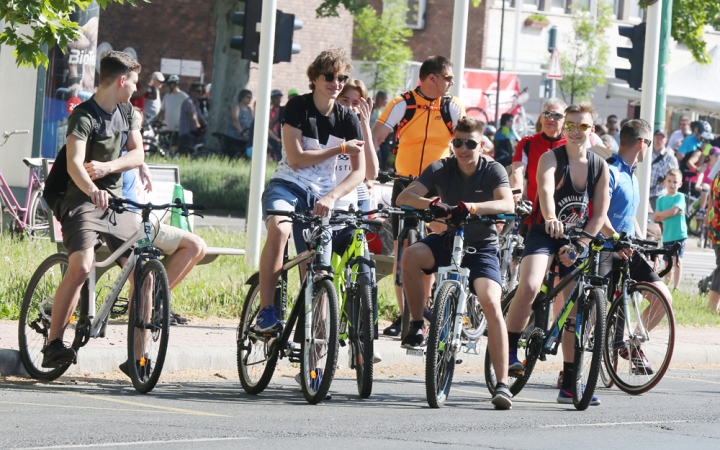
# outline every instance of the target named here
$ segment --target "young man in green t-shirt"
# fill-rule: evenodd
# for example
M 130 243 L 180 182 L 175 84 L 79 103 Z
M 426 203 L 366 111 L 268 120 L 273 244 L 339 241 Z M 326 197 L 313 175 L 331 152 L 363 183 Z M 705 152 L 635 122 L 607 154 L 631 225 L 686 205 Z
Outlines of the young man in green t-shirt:
M 48 344 L 44 349 L 43 367 L 54 368 L 75 360 L 76 354 L 72 348 L 65 347 L 62 337 L 79 298 L 81 287 L 87 278 L 92 267 L 95 245 L 101 236 L 111 249 L 118 247 L 136 231 L 138 224 L 131 214 L 110 214 L 107 210 L 110 196 L 122 197 L 122 172 L 137 167 L 143 163 L 144 155 L 142 140 L 137 121 L 128 102 L 135 91 L 141 65 L 124 52 L 112 51 L 102 58 L 100 64 L 100 83 L 96 93 L 92 98 L 76 107 L 68 120 L 67 143 L 67 168 L 70 178 L 60 210 L 60 219 L 63 236 L 63 243 L 69 255 L 69 261 L 67 271 L 55 294 L 52 309 L 52 318 Z M 121 157 L 121 150 L 125 141 L 128 152 Z M 123 265 L 127 258 L 122 257 L 119 262 Z

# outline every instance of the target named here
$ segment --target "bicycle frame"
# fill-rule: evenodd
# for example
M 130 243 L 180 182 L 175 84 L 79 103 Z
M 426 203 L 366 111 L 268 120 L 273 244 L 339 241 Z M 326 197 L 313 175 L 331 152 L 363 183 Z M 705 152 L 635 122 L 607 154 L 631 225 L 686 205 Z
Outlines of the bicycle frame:
M 30 203 L 34 192 L 43 186 L 35 168 L 31 168 L 28 181 L 28 188 L 26 194 L 24 207 L 22 207 L 12 192 L 9 185 L 0 172 L 0 196 L 3 205 L 5 205 L 9 213 L 22 231 L 26 231 L 30 224 L 30 216 L 29 212 L 31 207 Z
M 464 253 L 464 230 L 457 228 L 454 238 L 451 265 L 439 268 L 437 274 L 439 282 L 436 289 L 435 296 L 437 296 L 444 284 L 452 284 L 457 285 L 459 293 L 455 315 L 453 322 L 451 353 L 457 353 L 462 345 L 460 337 L 462 328 L 462 321 L 466 312 L 467 302 L 466 288 L 468 285 L 470 270 L 461 266 Z
M 426 224 L 424 220 L 418 218 L 418 224 L 416 228 L 406 228 L 404 224 L 405 220 L 404 215 L 400 214 L 398 228 L 401 230 L 397 238 L 398 244 L 397 267 L 395 277 L 395 285 L 402 287 L 402 270 L 400 262 L 401 262 L 404 251 L 402 244 L 407 236 L 407 235 L 411 229 L 417 229 L 418 233 L 418 240 L 425 237 Z

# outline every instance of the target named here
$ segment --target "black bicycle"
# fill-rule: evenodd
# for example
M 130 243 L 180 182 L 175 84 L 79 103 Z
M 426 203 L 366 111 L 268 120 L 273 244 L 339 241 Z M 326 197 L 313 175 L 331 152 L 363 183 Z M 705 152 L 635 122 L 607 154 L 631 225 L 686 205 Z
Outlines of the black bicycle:
M 598 275 L 600 253 L 606 242 L 614 242 L 619 236 L 608 238 L 593 236 L 578 228 L 572 228 L 566 231 L 564 238 L 575 245 L 580 238 L 586 237 L 592 240 L 577 260 L 582 260 L 570 274 L 555 286 L 555 281 L 559 274 L 557 269 L 559 262 L 556 254 L 554 263 L 532 305 L 532 313 L 529 324 L 518 343 L 518 351 L 524 348 L 525 356 L 524 371 L 517 373 L 509 372 L 509 387 L 512 394 L 517 395 L 527 383 L 538 360 L 545 361 L 548 354 L 556 355 L 562 340 L 563 330 L 568 322 L 571 310 L 576 305 L 574 366 L 576 379 L 573 395 L 573 404 L 579 410 L 584 410 L 590 405 L 601 367 L 602 347 L 605 325 L 606 295 L 607 279 Z M 555 297 L 574 282 L 574 288 L 550 328 L 547 326 Z M 497 379 L 488 351 L 486 351 L 485 364 L 485 378 L 487 387 L 493 395 Z M 506 316 L 517 290 L 507 295 L 503 303 L 503 311 Z

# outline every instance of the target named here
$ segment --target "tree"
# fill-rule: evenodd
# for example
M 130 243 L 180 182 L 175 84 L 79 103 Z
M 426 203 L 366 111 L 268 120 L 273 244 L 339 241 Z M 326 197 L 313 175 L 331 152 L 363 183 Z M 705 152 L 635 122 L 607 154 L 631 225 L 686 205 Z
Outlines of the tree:
M 367 87 L 372 90 L 382 90 L 393 92 L 403 87 L 405 81 L 406 65 L 412 58 L 412 50 L 405 44 L 413 32 L 406 26 L 405 19 L 407 7 L 403 0 L 388 0 L 385 4 L 382 15 L 378 15 L 374 8 L 367 6 L 361 9 L 354 14 L 356 25 L 354 31 L 354 38 L 358 49 L 357 58 L 368 62 L 361 64 L 362 71 L 371 75 L 372 83 Z
M 673 0 L 671 33 L 673 38 L 679 43 L 687 46 L 696 61 L 705 64 L 710 62 L 710 57 L 706 48 L 706 44 L 703 38 L 703 32 L 706 25 L 710 25 L 716 29 L 720 29 L 720 2 L 717 0 Z
M 128 3 L 134 6 L 137 0 L 0 0 L 0 20 L 4 21 L 5 27 L 0 34 L 0 43 L 15 48 L 14 53 L 18 66 L 24 66 L 37 67 L 41 65 L 48 67 L 48 57 L 43 49 L 58 45 L 64 49 L 67 45 L 78 37 L 80 31 L 79 24 L 70 20 L 70 15 L 78 9 L 84 10 L 96 1 L 104 10 L 109 3 Z
M 611 7 L 604 2 L 598 2 L 597 16 L 593 17 L 584 7 L 573 11 L 573 24 L 574 34 L 566 36 L 561 59 L 564 79 L 557 84 L 563 98 L 572 102 L 590 100 L 597 86 L 601 86 L 605 84 L 610 48 L 605 31 L 611 24 Z

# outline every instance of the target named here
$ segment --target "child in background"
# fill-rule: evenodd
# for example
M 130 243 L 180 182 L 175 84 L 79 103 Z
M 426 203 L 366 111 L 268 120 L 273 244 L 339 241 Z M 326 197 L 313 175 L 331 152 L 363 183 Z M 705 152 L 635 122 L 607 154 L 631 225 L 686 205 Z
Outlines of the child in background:
M 672 273 L 673 285 L 673 289 L 677 289 L 682 276 L 682 259 L 685 247 L 685 242 L 687 238 L 687 227 L 685 214 L 686 210 L 686 206 L 685 195 L 677 191 L 682 186 L 682 173 L 677 169 L 671 169 L 667 174 L 663 183 L 667 190 L 667 195 L 662 196 L 657 199 L 656 208 L 654 215 L 654 221 L 663 223 L 663 242 L 665 248 L 671 248 L 676 242 L 680 244 L 680 249 L 677 256 L 677 264 Z M 669 258 L 665 257 L 666 264 L 672 264 Z M 666 278 L 666 284 L 667 284 L 671 275 Z

